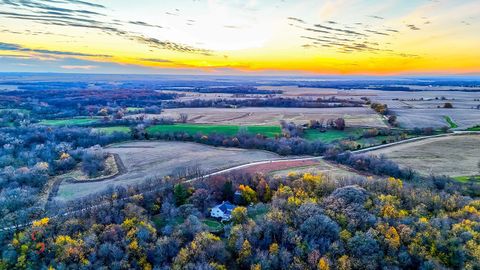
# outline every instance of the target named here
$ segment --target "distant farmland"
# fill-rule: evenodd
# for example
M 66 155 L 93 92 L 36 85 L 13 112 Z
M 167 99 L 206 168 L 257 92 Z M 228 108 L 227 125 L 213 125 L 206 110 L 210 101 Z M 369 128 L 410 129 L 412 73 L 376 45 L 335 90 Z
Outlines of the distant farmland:
M 147 132 L 151 134 L 160 133 L 167 133 L 184 132 L 193 135 L 200 133 L 206 135 L 216 133 L 228 135 L 232 136 L 238 134 L 241 129 L 245 129 L 246 132 L 253 134 L 261 134 L 268 137 L 274 137 L 281 134 L 281 130 L 280 126 L 245 126 L 223 125 L 209 125 L 187 124 L 175 124 L 173 125 L 157 125 L 147 128 Z
M 278 125 L 281 120 L 298 124 L 302 124 L 307 123 L 311 120 L 334 119 L 341 117 L 345 118 L 346 125 L 350 127 L 386 127 L 381 116 L 369 108 L 363 107 L 322 108 L 296 108 L 250 107 L 242 108 L 195 108 L 167 109 L 162 112 L 161 116 L 175 119 L 179 118 L 180 113 L 186 113 L 188 116 L 188 122 L 199 124 L 253 125 L 266 126 Z M 150 117 L 155 117 L 155 115 L 150 115 Z

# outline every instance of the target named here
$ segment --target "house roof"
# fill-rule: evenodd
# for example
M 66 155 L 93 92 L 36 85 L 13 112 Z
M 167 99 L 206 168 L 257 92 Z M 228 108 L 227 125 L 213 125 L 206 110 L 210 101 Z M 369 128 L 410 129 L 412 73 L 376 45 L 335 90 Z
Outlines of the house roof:
M 221 202 L 223 203 L 217 206 L 223 213 L 227 214 L 231 214 L 231 212 L 232 212 L 235 207 L 236 209 L 236 205 L 232 204 L 231 203 L 227 201 L 228 202 Z

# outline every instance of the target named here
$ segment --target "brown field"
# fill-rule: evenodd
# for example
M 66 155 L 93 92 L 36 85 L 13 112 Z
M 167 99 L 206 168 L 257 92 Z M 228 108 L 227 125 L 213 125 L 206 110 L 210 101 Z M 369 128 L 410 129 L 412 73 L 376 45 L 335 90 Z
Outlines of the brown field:
M 347 126 L 354 127 L 385 127 L 385 124 L 380 116 L 369 108 L 359 107 L 335 108 L 274 108 L 268 107 L 256 108 L 240 108 L 236 109 L 224 108 L 196 108 L 166 109 L 160 116 L 177 119 L 180 113 L 184 113 L 188 114 L 190 123 L 209 124 L 242 125 L 278 125 L 281 120 L 301 124 L 306 123 L 310 120 L 317 120 L 333 118 L 344 117 Z
M 397 163 L 402 167 L 409 167 L 425 175 L 433 173 L 438 175 L 440 174 L 454 176 L 474 175 L 478 174 L 478 169 L 477 164 L 480 160 L 480 135 L 458 135 L 452 136 L 435 138 L 412 142 L 398 145 L 370 152 L 370 153 L 378 155 L 382 154 Z
M 257 150 L 249 150 L 230 148 L 212 147 L 195 143 L 181 142 L 168 142 L 158 141 L 146 142 L 138 141 L 112 145 L 106 149 L 107 152 L 118 154 L 126 169 L 126 173 L 105 181 L 95 182 L 74 183 L 67 181 L 63 181 L 60 186 L 55 200 L 68 200 L 88 195 L 100 191 L 110 185 L 132 185 L 149 178 L 160 177 L 171 175 L 184 174 L 183 167 L 192 170 L 199 169 L 205 172 L 215 171 L 255 161 L 268 160 L 281 158 L 277 155 L 269 152 Z
M 315 162 L 315 164 L 286 167 L 279 169 L 270 171 L 268 175 L 275 177 L 286 177 L 290 173 L 302 174 L 307 173 L 318 174 L 320 173 L 325 175 L 331 177 L 331 179 L 342 179 L 351 177 L 362 176 L 366 175 L 361 175 L 346 167 L 334 164 L 320 159 Z
M 480 102 L 475 100 L 480 99 L 480 92 L 470 91 L 457 91 L 466 88 L 446 86 L 431 87 L 408 85 L 408 87 L 423 91 L 385 91 L 362 89 L 341 90 L 328 88 L 312 88 L 292 86 L 263 86 L 258 88 L 268 90 L 275 89 L 284 91 L 282 95 L 289 96 L 314 97 L 334 97 L 358 100 L 362 97 L 367 97 L 373 101 L 386 104 L 398 117 L 397 121 L 400 123 L 401 127 L 409 128 L 420 127 L 430 127 L 439 128 L 447 125 L 443 116 L 448 116 L 456 122 L 461 130 L 465 128 L 480 124 L 480 110 L 476 109 Z M 442 107 L 446 101 L 453 104 L 454 109 L 449 109 L 437 108 L 438 106 Z M 469 88 L 472 90 L 478 90 L 478 88 Z
M 319 165 L 321 161 L 319 160 L 299 160 L 297 161 L 283 161 L 260 164 L 248 167 L 249 168 L 239 169 L 238 172 L 245 173 L 254 174 L 258 173 L 266 175 L 274 171 L 284 170 L 316 165 Z

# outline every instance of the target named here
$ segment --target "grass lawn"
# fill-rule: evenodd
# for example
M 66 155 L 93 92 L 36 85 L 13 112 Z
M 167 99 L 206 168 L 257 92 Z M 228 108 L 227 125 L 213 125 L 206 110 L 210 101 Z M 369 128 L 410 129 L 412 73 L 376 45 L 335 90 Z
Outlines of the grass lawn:
M 113 126 L 111 127 L 107 127 L 95 128 L 95 130 L 108 134 L 111 134 L 115 132 L 128 133 L 130 133 L 130 128 L 125 126 Z
M 145 108 L 137 107 L 128 107 L 127 106 L 126 111 L 132 113 L 138 112 L 143 110 Z
M 92 118 L 72 118 L 68 119 L 61 119 L 45 120 L 41 120 L 38 124 L 42 125 L 53 126 L 58 126 L 77 125 L 84 125 L 93 123 L 98 121 L 98 119 Z
M 448 124 L 449 124 L 450 128 L 456 128 L 459 126 L 448 116 L 444 116 L 445 119 Z
M 355 139 L 359 138 L 362 134 L 363 130 L 362 128 L 347 128 L 343 131 L 339 130 L 330 129 L 323 133 L 317 130 L 313 129 L 305 130 L 304 136 L 303 137 L 309 140 L 320 140 L 324 142 L 329 143 L 336 140 L 340 140 L 347 139 L 351 137 L 354 137 Z
M 215 220 L 211 219 L 206 219 L 202 221 L 205 225 L 207 225 L 210 231 L 215 232 L 219 231 L 223 228 L 223 224 Z
M 476 175 L 478 176 L 473 176 L 473 178 L 472 180 L 472 176 L 464 176 L 452 177 L 457 181 L 463 183 L 476 182 L 480 182 L 480 175 Z
M 206 135 L 213 134 L 213 133 L 224 134 L 231 136 L 235 135 L 239 132 L 241 128 L 245 128 L 248 133 L 257 134 L 261 134 L 268 137 L 273 137 L 277 135 L 281 134 L 281 128 L 278 126 L 244 126 L 222 125 L 212 125 L 190 124 L 175 124 L 173 125 L 158 125 L 147 128 L 147 132 L 152 134 L 159 133 L 185 132 L 192 135 L 199 133 Z
M 270 208 L 266 205 L 254 205 L 256 206 L 250 207 L 249 206 L 248 211 L 247 213 L 248 217 L 254 220 L 258 220 L 263 216 L 268 213 L 269 209 Z
M 175 226 L 183 223 L 184 221 L 184 219 L 180 217 L 176 217 L 173 219 L 169 219 L 167 220 L 160 217 L 160 215 L 156 215 L 152 217 L 152 221 L 155 225 L 157 229 L 160 229 L 167 225 L 170 225 Z
M 480 125 L 476 125 L 476 126 L 468 128 L 467 131 L 480 131 Z
M 0 112 L 13 112 L 18 113 L 29 114 L 30 112 L 30 110 L 22 109 L 16 109 L 6 108 L 2 108 L 1 110 L 0 108 Z

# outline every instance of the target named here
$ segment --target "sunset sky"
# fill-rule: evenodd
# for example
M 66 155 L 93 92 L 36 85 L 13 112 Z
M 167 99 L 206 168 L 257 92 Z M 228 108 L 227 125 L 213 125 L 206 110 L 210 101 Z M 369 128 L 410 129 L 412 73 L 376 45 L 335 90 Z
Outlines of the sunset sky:
M 480 0 L 465 1 L 453 0 L 408 1 L 400 0 L 367 1 L 353 0 L 322 1 L 298 0 L 234 0 L 228 1 L 206 0 L 109 0 L 101 1 L 79 0 L 0 0 L 0 71 L 109 73 L 205 74 L 278 74 L 307 75 L 354 74 L 377 75 L 415 74 L 480 74 Z

